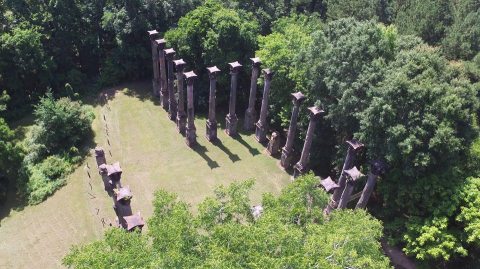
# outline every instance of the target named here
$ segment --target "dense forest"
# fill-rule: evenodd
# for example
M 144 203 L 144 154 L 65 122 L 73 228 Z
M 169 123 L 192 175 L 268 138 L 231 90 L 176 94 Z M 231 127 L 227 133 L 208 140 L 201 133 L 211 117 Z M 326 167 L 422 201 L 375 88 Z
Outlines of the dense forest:
M 364 143 L 367 149 L 355 165 L 368 167 L 367 160 L 384 159 L 390 168 L 379 183 L 369 204 L 369 214 L 348 211 L 335 213 L 328 224 L 320 225 L 320 211 L 327 199 L 325 193 L 305 188 L 314 186 L 308 176 L 288 188 L 277 198 L 266 195 L 263 203 L 272 210 L 256 223 L 246 212 L 248 183 L 220 191 L 227 192 L 200 205 L 198 216 L 192 217 L 187 206 L 168 193 L 157 192 L 154 212 L 148 237 L 114 231 L 107 233 L 104 240 L 73 250 L 64 263 L 79 268 L 137 267 L 212 267 L 233 268 L 240 263 L 245 268 L 310 267 L 337 268 L 383 268 L 388 266 L 381 254 L 378 241 L 382 233 L 390 244 L 399 246 L 423 268 L 474 268 L 480 265 L 480 147 L 478 119 L 480 101 L 480 2 L 476 0 L 275 0 L 236 1 L 198 0 L 83 0 L 34 1 L 30 0 L 0 0 L 0 200 L 6 195 L 7 185 L 15 186 L 18 196 L 30 205 L 40 203 L 65 183 L 65 178 L 87 153 L 82 149 L 91 139 L 92 108 L 82 103 L 84 99 L 105 87 L 128 81 L 150 79 L 152 75 L 151 50 L 147 30 L 156 29 L 201 78 L 196 93 L 196 107 L 203 112 L 207 106 L 208 92 L 206 67 L 216 65 L 222 70 L 227 70 L 226 63 L 238 60 L 250 71 L 248 58 L 256 56 L 262 58 L 262 66 L 274 70 L 270 103 L 271 129 L 288 128 L 291 108 L 289 93 L 300 91 L 306 95 L 308 104 L 319 103 L 327 113 L 316 132 L 311 158 L 312 168 L 317 174 L 337 178 L 346 149 L 345 140 L 355 137 Z M 351 249 L 338 248 L 335 259 L 330 257 L 332 237 L 348 228 L 360 239 Z M 36 121 L 26 139 L 19 139 L 12 127 L 16 121 L 32 114 Z M 290 207 L 285 204 L 296 192 L 310 192 L 317 200 L 308 207 L 302 200 Z M 272 230 L 281 230 L 269 244 L 286 247 L 277 253 L 266 244 L 255 251 L 254 237 L 261 241 L 271 236 Z M 240 80 L 240 102 L 246 105 L 249 72 L 243 71 Z M 232 212 L 219 217 L 213 213 L 226 196 Z M 297 144 L 301 145 L 308 123 L 307 115 L 301 115 Z M 227 250 L 220 248 L 226 237 L 247 238 Z M 139 262 L 137 266 L 112 260 L 116 255 L 134 258 Z M 298 256 L 318 255 L 330 263 L 318 264 Z M 227 105 L 227 95 L 218 97 L 219 107 Z M 219 78 L 219 88 L 229 87 L 226 78 Z M 357 263 L 351 264 L 349 258 L 361 256 Z M 124 248 L 115 248 L 121 239 Z M 344 227 L 344 223 L 356 223 L 351 227 Z

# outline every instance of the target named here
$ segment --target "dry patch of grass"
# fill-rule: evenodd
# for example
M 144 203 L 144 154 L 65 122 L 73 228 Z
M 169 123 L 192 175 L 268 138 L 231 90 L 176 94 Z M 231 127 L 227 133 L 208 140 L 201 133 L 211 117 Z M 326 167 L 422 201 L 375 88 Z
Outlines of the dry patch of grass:
M 229 138 L 220 128 L 218 134 L 220 142 L 213 144 L 205 139 L 205 119 L 196 120 L 197 133 L 199 145 L 193 150 L 187 147 L 183 136 L 178 133 L 173 122 L 168 120 L 166 112 L 149 98 L 149 85 L 144 83 L 125 85 L 117 90 L 109 102 L 109 106 L 96 106 L 96 118 L 94 122 L 95 142 L 106 149 L 107 162 L 119 161 L 123 169 L 122 183 L 131 187 L 133 193 L 132 208 L 134 212 L 140 211 L 147 219 L 152 213 L 153 192 L 160 188 L 176 193 L 194 206 L 210 194 L 215 186 L 249 178 L 257 179 L 252 195 L 253 203 L 259 203 L 262 193 L 267 192 L 279 193 L 282 187 L 289 183 L 290 177 L 278 167 L 277 160 L 266 155 L 264 147 L 255 141 L 253 134 L 243 135 L 236 139 Z M 28 207 L 19 212 L 14 212 L 0 222 L 0 268 L 54 268 L 61 267 L 61 259 L 68 251 L 71 245 L 90 241 L 101 236 L 115 216 L 110 198 L 105 191 L 101 178 L 96 172 L 94 156 L 89 156 L 84 163 L 69 177 L 67 185 L 41 204 L 37 206 Z M 103 227 L 102 219 L 108 224 Z M 105 130 L 106 125 L 108 129 L 108 136 Z M 86 167 L 88 161 L 90 169 Z M 91 178 L 86 174 L 90 172 Z

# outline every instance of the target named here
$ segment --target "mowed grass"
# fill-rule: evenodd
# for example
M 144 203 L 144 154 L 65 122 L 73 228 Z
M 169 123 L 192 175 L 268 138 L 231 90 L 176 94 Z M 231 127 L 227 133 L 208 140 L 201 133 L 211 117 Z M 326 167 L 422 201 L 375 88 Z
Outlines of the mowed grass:
M 215 186 L 252 178 L 256 180 L 251 199 L 253 204 L 260 203 L 262 193 L 267 192 L 278 194 L 283 187 L 290 182 L 290 176 L 279 168 L 277 160 L 265 154 L 265 148 L 255 141 L 253 134 L 243 134 L 235 139 L 227 136 L 222 129 L 218 129 L 219 142 L 214 144 L 207 141 L 205 137 L 205 120 L 200 118 L 196 120 L 198 146 L 192 149 L 186 146 L 184 137 L 178 133 L 173 122 L 168 119 L 165 111 L 149 97 L 151 89 L 149 83 L 138 83 L 107 90 L 110 95 L 109 105 L 99 105 L 95 106 L 96 118 L 93 124 L 96 144 L 105 148 L 108 163 L 119 161 L 123 169 L 122 184 L 130 186 L 134 195 L 132 206 L 133 212 L 140 212 L 147 219 L 153 212 L 152 204 L 155 190 L 160 188 L 177 193 L 179 197 L 195 206 L 206 197 L 212 195 Z M 21 211 L 12 213 L 1 221 L 0 232 L 0 268 L 61 268 L 61 259 L 68 251 L 71 245 L 88 242 L 101 237 L 110 222 L 114 222 L 115 215 L 112 206 L 112 201 L 105 191 L 101 178 L 97 172 L 94 156 L 89 156 L 85 161 L 68 179 L 68 184 L 43 203 L 37 206 L 28 207 Z M 239 117 L 244 112 L 237 111 Z

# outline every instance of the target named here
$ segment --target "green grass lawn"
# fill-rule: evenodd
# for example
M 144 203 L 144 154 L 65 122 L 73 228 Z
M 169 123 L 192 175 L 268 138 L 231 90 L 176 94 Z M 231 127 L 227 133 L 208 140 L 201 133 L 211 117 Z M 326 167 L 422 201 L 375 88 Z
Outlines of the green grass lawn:
M 214 144 L 207 141 L 205 137 L 205 119 L 200 118 L 196 120 L 198 146 L 193 150 L 186 146 L 184 137 L 178 133 L 173 122 L 167 118 L 167 113 L 149 97 L 151 89 L 149 83 L 134 83 L 106 91 L 113 95 L 108 106 L 95 105 L 96 118 L 93 124 L 96 144 L 105 148 L 106 152 L 107 162 L 119 161 L 123 169 L 122 184 L 130 186 L 133 192 L 132 209 L 147 218 L 152 214 L 152 203 L 154 191 L 160 188 L 177 193 L 181 199 L 195 205 L 212 193 L 215 186 L 251 178 L 257 181 L 251 197 L 253 205 L 261 200 L 261 194 L 265 192 L 278 193 L 290 180 L 290 176 L 279 168 L 278 160 L 265 154 L 265 148 L 254 140 L 254 134 L 242 135 L 235 139 L 228 137 L 222 129 L 218 130 L 219 142 Z M 28 207 L 18 212 L 13 211 L 0 222 L 0 268 L 61 268 L 61 259 L 68 251 L 71 245 L 90 241 L 102 236 L 103 232 L 115 218 L 111 199 L 104 190 L 104 186 L 96 169 L 95 158 L 89 155 L 84 163 L 68 178 L 68 184 L 40 205 Z M 218 119 L 223 126 L 224 119 Z M 105 130 L 106 125 L 108 129 L 108 137 Z M 103 227 L 102 218 L 107 225 Z M 244 114 L 238 110 L 239 116 Z

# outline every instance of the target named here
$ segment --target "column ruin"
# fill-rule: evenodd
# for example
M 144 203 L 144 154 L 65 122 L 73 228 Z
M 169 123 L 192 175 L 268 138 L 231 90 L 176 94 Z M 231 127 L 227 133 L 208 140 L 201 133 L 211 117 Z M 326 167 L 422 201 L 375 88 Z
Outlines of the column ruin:
M 148 31 L 149 36 L 151 45 L 152 55 L 153 72 L 152 85 L 152 90 L 154 95 L 157 96 L 158 94 L 158 90 L 159 86 L 158 83 L 159 79 L 158 58 L 157 44 L 156 44 L 155 40 L 158 36 L 158 34 L 159 34 L 157 30 L 150 30 L 152 31 Z
M 206 123 L 206 136 L 207 140 L 211 142 L 217 139 L 217 125 L 215 109 L 216 109 L 216 91 L 217 73 L 221 71 L 215 66 L 206 68 L 208 69 L 210 82 L 209 101 L 209 110 L 208 119 Z
M 186 143 L 189 147 L 193 147 L 196 143 L 196 130 L 194 122 L 194 102 L 193 89 L 194 79 L 198 76 L 192 71 L 184 73 L 184 75 L 187 81 L 187 116 L 186 139 Z
M 309 108 L 310 114 L 310 120 L 305 140 L 300 159 L 294 166 L 294 178 L 304 174 L 308 171 L 308 166 L 310 153 L 310 149 L 313 141 L 313 137 L 317 121 L 320 116 L 324 114 L 323 110 L 315 106 Z
M 291 119 L 288 131 L 286 144 L 282 149 L 281 161 L 280 161 L 282 168 L 288 169 L 291 165 L 293 149 L 293 143 L 294 143 L 297 126 L 298 115 L 300 106 L 305 99 L 305 96 L 301 92 L 291 93 L 293 106 Z
M 184 76 L 184 70 L 186 63 L 182 60 L 184 59 L 174 60 L 175 67 L 177 72 L 176 71 L 177 81 L 177 89 L 178 97 L 177 110 L 177 114 L 176 119 L 177 129 L 182 135 L 185 134 L 186 128 L 186 117 L 184 95 L 184 82 L 183 84 Z
M 354 165 L 354 162 L 356 155 L 364 146 L 362 143 L 355 139 L 346 141 L 348 148 L 347 153 L 341 173 L 337 183 L 339 187 L 335 190 L 332 196 L 330 201 L 324 211 L 325 214 L 329 214 L 333 209 L 337 208 L 340 199 L 343 191 L 345 187 L 346 177 L 345 170 L 351 169 Z
M 174 49 L 171 48 L 169 49 L 164 50 L 168 65 L 168 116 L 170 120 L 174 121 L 176 120 L 177 112 L 177 105 L 175 97 L 174 86 L 174 76 L 173 63 L 173 59 L 176 53 Z
M 344 190 L 343 189 L 342 195 L 338 204 L 338 209 L 342 209 L 345 208 L 350 200 L 354 185 L 356 181 L 364 175 L 354 166 L 353 168 L 344 171 L 347 177 L 347 179 Z
M 252 64 L 251 84 L 250 87 L 249 102 L 248 107 L 245 114 L 244 126 L 244 130 L 249 131 L 251 131 L 255 129 L 256 114 L 255 108 L 257 89 L 257 82 L 259 75 L 260 68 L 261 62 L 260 58 L 256 57 L 258 58 L 251 58 Z
M 371 168 L 369 173 L 368 176 L 366 184 L 363 190 L 360 198 L 358 202 L 357 201 L 356 209 L 360 208 L 361 209 L 365 209 L 376 184 L 378 177 L 384 174 L 386 170 L 386 165 L 383 161 L 379 160 L 376 160 L 371 163 Z
M 163 109 L 168 110 L 168 95 L 167 74 L 167 68 L 165 62 L 165 48 L 167 44 L 167 42 L 163 39 L 157 39 L 158 57 L 158 61 L 160 77 L 160 102 L 162 105 Z
M 256 140 L 260 143 L 264 143 L 267 139 L 266 135 L 268 128 L 267 116 L 268 114 L 268 103 L 271 80 L 273 76 L 273 72 L 269 69 L 263 69 L 264 79 L 264 89 L 261 108 L 259 121 L 256 124 L 256 129 L 255 136 Z
M 229 103 L 229 112 L 226 117 L 226 131 L 227 135 L 232 136 L 237 136 L 237 126 L 238 120 L 235 109 L 236 105 L 237 85 L 238 75 L 239 71 L 242 66 L 238 61 L 229 63 L 230 68 L 231 80 L 231 87 Z

